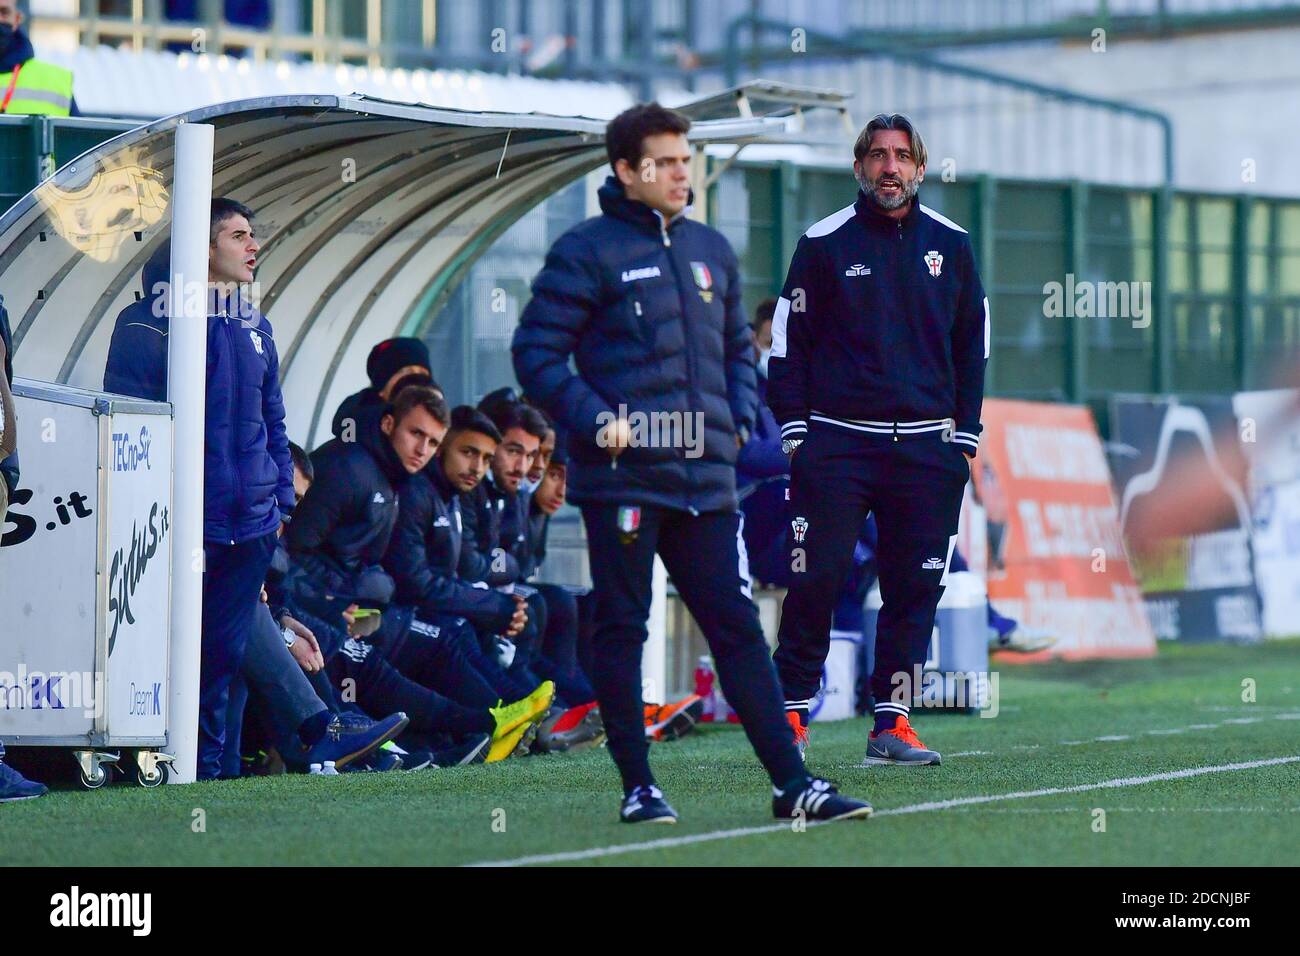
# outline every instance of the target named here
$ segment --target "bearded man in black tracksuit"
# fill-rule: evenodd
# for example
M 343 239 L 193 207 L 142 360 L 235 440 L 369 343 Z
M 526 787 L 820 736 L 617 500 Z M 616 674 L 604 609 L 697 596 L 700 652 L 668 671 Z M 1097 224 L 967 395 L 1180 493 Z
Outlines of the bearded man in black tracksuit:
M 916 667 L 924 662 L 955 539 L 963 491 L 979 441 L 984 374 L 989 348 L 988 308 L 967 232 L 915 198 L 926 164 L 925 144 L 906 116 L 881 114 L 872 119 L 854 143 L 854 171 L 861 188 L 855 202 L 810 227 L 798 243 L 774 317 L 767 400 L 779 423 L 786 453 L 792 455 L 789 509 L 792 582 L 784 602 L 776 662 L 785 692 L 787 716 L 804 745 L 809 700 L 817 693 L 828 648 L 832 610 L 852 562 L 855 539 L 869 511 L 876 513 L 878 570 L 883 604 L 878 623 L 872 688 L 877 708 L 864 764 L 939 764 L 939 754 L 924 747 L 908 722 Z
M 552 246 L 512 342 L 515 372 L 526 393 L 568 433 L 571 468 L 569 496 L 583 510 L 596 603 L 593 678 L 612 756 L 621 774 L 625 795 L 619 817 L 626 822 L 674 823 L 677 815 L 664 800 L 649 767 L 641 686 L 641 661 L 656 552 L 707 638 L 726 695 L 774 785 L 773 814 L 818 819 L 865 817 L 871 806 L 839 794 L 829 782 L 809 777 L 781 711 L 780 693 L 753 602 L 736 501 L 734 468 L 738 446 L 753 424 L 756 405 L 753 350 L 744 315 L 736 256 L 721 233 L 688 218 L 690 150 L 686 117 L 655 104 L 635 106 L 609 122 L 605 143 L 613 172 L 599 192 L 602 214 L 571 229 Z

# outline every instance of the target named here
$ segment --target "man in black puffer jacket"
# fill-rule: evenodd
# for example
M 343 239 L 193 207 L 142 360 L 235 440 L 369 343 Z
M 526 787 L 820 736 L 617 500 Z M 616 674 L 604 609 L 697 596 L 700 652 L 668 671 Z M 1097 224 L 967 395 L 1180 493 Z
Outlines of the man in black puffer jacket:
M 497 660 L 494 634 L 515 639 L 528 621 L 519 598 L 481 583 L 466 581 L 458 575 L 464 549 L 473 545 L 463 540 L 462 494 L 447 474 L 442 453 L 403 487 L 397 522 L 384 564 L 396 583 L 397 601 L 413 606 L 420 619 L 442 629 L 444 639 L 456 642 L 461 654 L 504 699 L 513 700 L 527 696 L 541 681 L 525 667 L 503 668 Z M 492 425 L 466 405 L 452 412 L 451 426 L 444 438 L 444 453 L 453 446 L 458 453 L 466 439 L 479 439 L 480 446 L 492 443 L 496 434 Z
M 722 687 L 777 790 L 773 813 L 827 819 L 866 815 L 871 807 L 838 795 L 831 784 L 808 776 L 783 715 L 780 692 L 752 598 L 735 491 L 736 452 L 753 425 L 756 405 L 754 361 L 735 254 L 720 233 L 687 217 L 690 194 L 689 119 L 653 103 L 626 110 L 607 126 L 606 145 L 613 174 L 598 193 L 603 214 L 572 228 L 551 248 L 511 345 L 516 373 L 526 395 L 552 415 L 569 436 L 571 499 L 583 509 L 596 599 L 594 684 L 613 756 L 626 791 L 619 817 L 626 822 L 675 822 L 676 815 L 656 786 L 648 762 L 640 673 L 656 552 L 711 645 Z

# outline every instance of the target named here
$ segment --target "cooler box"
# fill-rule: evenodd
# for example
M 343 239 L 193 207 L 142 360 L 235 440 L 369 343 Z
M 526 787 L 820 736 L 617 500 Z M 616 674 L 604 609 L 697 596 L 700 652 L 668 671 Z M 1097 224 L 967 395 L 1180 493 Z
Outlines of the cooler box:
M 913 690 L 920 697 L 913 702 L 918 707 L 956 709 L 972 712 L 989 707 L 987 597 L 985 582 L 979 575 L 968 571 L 950 573 L 937 610 L 935 624 L 923 669 L 923 688 Z M 870 674 L 874 667 L 876 627 L 881 605 L 880 590 L 875 586 L 867 596 L 861 659 L 864 674 Z
M 171 406 L 65 386 L 18 379 L 13 389 L 18 417 L 21 478 L 0 533 L 0 608 L 4 608 L 0 649 L 0 737 L 6 745 L 155 748 L 166 744 L 171 569 L 172 439 Z
M 859 652 L 863 636 L 855 632 L 832 629 L 830 633 L 830 647 L 822 677 L 822 687 L 810 707 L 809 714 L 810 720 L 829 721 L 849 719 L 855 717 L 855 691 L 857 676 Z

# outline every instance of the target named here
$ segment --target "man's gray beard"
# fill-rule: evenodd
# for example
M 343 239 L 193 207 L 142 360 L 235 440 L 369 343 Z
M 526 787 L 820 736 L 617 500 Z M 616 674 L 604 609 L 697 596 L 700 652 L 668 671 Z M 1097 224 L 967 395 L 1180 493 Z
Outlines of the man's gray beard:
M 919 178 L 914 178 L 909 182 L 902 182 L 902 187 L 897 195 L 887 199 L 881 196 L 866 177 L 857 177 L 859 185 L 871 200 L 882 209 L 891 210 L 899 208 L 910 202 L 917 194 L 919 187 Z

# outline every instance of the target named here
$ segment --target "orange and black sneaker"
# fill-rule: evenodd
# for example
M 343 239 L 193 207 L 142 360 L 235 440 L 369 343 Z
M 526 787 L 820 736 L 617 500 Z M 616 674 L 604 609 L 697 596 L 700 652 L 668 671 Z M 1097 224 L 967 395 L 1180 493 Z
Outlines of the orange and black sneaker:
M 691 731 L 702 715 L 704 704 L 702 697 L 693 694 L 674 702 L 660 705 L 652 704 L 645 705 L 645 733 L 647 738 L 657 742 L 664 742 L 678 739 Z
M 894 725 L 891 729 L 870 734 L 862 766 L 890 764 L 914 766 L 938 765 L 942 762 L 939 752 L 927 749 L 917 736 L 910 724 L 907 716 L 901 714 L 896 717 Z
M 795 744 L 799 751 L 800 757 L 804 758 L 806 750 L 809 745 L 809 735 L 802 718 L 798 712 L 789 709 L 785 714 L 788 722 L 792 729 Z

